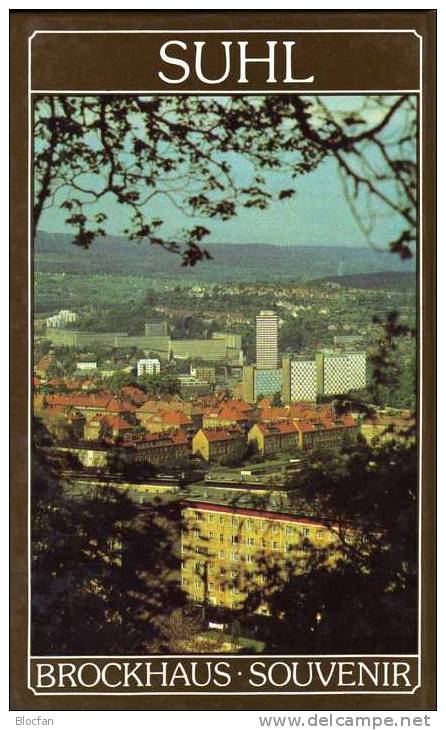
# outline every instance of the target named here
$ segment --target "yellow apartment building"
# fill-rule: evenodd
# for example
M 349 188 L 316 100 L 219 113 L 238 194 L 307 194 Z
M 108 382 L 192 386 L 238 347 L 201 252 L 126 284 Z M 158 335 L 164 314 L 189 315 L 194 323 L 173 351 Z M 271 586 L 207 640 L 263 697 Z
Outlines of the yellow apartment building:
M 243 433 L 235 430 L 213 429 L 199 429 L 192 440 L 192 453 L 199 456 L 208 462 L 223 457 L 231 456 L 236 453 L 238 448 L 246 442 Z
M 231 609 L 240 609 L 250 590 L 261 588 L 266 592 L 275 590 L 268 575 L 273 567 L 277 576 L 285 581 L 290 574 L 304 571 L 309 554 L 313 555 L 319 549 L 329 563 L 336 561 L 336 546 L 340 545 L 338 533 L 335 529 L 315 519 L 267 511 L 235 507 L 227 505 L 191 501 L 184 504 L 182 515 L 181 558 L 182 562 L 181 577 L 182 588 L 194 603 L 206 603 Z M 264 613 L 268 612 L 266 603 L 260 610 Z

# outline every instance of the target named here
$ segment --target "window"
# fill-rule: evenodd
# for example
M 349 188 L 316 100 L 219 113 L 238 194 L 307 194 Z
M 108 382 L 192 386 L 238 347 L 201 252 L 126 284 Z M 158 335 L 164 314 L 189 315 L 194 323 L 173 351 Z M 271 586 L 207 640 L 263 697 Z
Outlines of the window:
M 209 531 L 208 535 L 209 539 L 213 540 L 215 536 L 214 532 L 210 531 Z
M 354 542 L 354 534 L 351 530 L 347 530 L 345 533 L 345 542 L 348 544 L 353 544 Z
M 254 538 L 248 537 L 246 539 L 246 544 L 250 546 L 254 546 L 255 543 Z
M 224 593 L 225 591 L 225 587 L 221 585 L 219 587 L 219 591 L 220 593 Z
M 292 534 L 294 532 L 294 528 L 290 525 L 287 525 L 286 528 L 286 534 Z
M 231 537 L 231 541 L 234 545 L 235 544 L 239 542 L 239 537 L 236 535 L 232 535 Z
M 273 541 L 272 544 L 272 549 L 276 550 L 279 549 L 279 542 L 275 541 Z
M 219 558 L 222 559 L 225 557 L 225 551 L 221 550 L 219 552 Z
M 266 531 L 268 528 L 268 523 L 266 522 L 262 522 L 261 525 L 261 529 L 262 531 Z
M 239 571 L 237 570 L 232 570 L 231 573 L 231 577 L 234 578 L 239 576 Z
M 262 539 L 261 542 L 261 544 L 262 548 L 266 548 L 267 547 L 267 543 L 266 539 Z
M 300 531 L 301 536 L 304 537 L 308 537 L 310 534 L 310 529 L 307 527 L 302 527 Z
M 197 546 L 195 548 L 195 554 L 200 554 L 200 548 L 201 547 Z
M 198 529 L 194 529 L 193 532 L 194 538 L 198 539 L 200 536 L 200 531 Z
M 195 580 L 194 584 L 195 588 L 200 588 L 201 584 L 202 583 L 198 580 Z
M 253 528 L 253 521 L 250 519 L 246 521 L 246 527 L 249 531 L 250 530 Z
M 323 530 L 321 529 L 316 531 L 316 537 L 318 540 L 322 540 L 324 535 Z
M 237 526 L 238 524 L 238 518 L 233 516 L 231 519 L 231 525 L 233 526 Z
M 208 518 L 209 523 L 213 523 L 214 521 L 214 515 L 212 514 L 210 514 Z
M 224 542 L 224 534 L 222 533 L 221 532 L 219 536 L 220 542 Z
M 247 554 L 246 557 L 246 562 L 249 563 L 254 563 L 254 556 L 250 554 Z
M 224 516 L 220 516 L 219 519 L 219 524 L 221 525 L 225 523 L 225 518 Z
M 272 530 L 273 528 L 273 533 L 278 533 L 279 531 L 279 525 L 275 524 L 274 523 Z
M 234 595 L 238 595 L 239 593 L 239 589 L 237 587 L 233 587 L 232 589 L 231 587 L 231 594 Z
M 232 561 L 236 561 L 239 560 L 239 553 L 237 552 L 231 552 L 231 559 Z

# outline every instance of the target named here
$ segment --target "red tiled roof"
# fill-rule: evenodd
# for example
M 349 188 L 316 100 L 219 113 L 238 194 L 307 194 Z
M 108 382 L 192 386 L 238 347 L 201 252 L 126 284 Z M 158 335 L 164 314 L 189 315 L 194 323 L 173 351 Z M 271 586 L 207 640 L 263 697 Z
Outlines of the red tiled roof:
M 291 434 L 296 433 L 296 425 L 292 422 L 282 423 L 284 422 L 278 422 L 276 423 L 268 424 L 268 425 L 260 423 L 257 424 L 257 426 L 261 432 L 265 437 L 269 437 L 278 435 L 283 434 Z
M 130 430 L 133 428 L 129 423 L 119 416 L 110 415 L 106 415 L 101 418 L 102 423 L 109 426 L 114 430 L 122 431 L 126 430 Z
M 232 403 L 229 403 L 222 407 L 219 413 L 219 418 L 223 420 L 238 421 L 242 421 L 246 420 L 247 416 L 246 411 L 235 407 L 232 407 Z
M 263 408 L 260 412 L 260 416 L 261 420 L 266 421 L 276 421 L 280 419 L 287 419 L 289 416 L 288 410 L 282 407 L 272 407 L 268 408 Z
M 277 423 L 279 424 L 274 424 L 273 428 L 280 432 L 284 434 L 289 433 L 296 433 L 296 428 L 294 423 Z
M 171 411 L 165 411 L 162 415 L 162 419 L 163 423 L 167 424 L 176 425 L 188 425 L 192 424 L 192 419 L 188 416 L 181 412 Z
M 134 412 L 138 409 L 132 402 L 119 399 L 115 397 L 111 397 L 109 401 L 106 406 L 106 410 L 115 413 Z
M 253 410 L 253 406 L 242 400 L 237 399 L 233 399 L 229 401 L 226 403 L 232 407 L 232 408 L 237 410 L 241 412 L 250 412 Z
M 350 428 L 358 425 L 357 421 L 352 417 L 348 415 L 343 415 L 336 419 L 325 418 L 321 418 L 317 421 L 312 422 L 301 420 L 295 420 L 295 428 L 303 432 L 315 432 L 323 430 L 335 430 L 341 428 Z
M 241 435 L 241 431 L 234 431 L 236 430 L 229 431 L 221 429 L 201 429 L 201 431 L 209 442 L 226 441 L 230 440 L 237 435 Z
M 81 393 L 65 394 L 56 394 L 47 396 L 48 402 L 55 405 L 59 405 L 83 407 L 100 408 L 104 409 L 110 401 L 110 394 L 106 393 L 101 393 L 93 394 L 82 392 Z
M 326 526 L 325 520 L 310 517 L 290 515 L 264 510 L 258 510 L 240 507 L 236 507 L 210 503 L 187 500 L 183 504 L 188 508 L 218 512 L 244 516 L 242 515 L 257 517 L 263 519 L 271 519 L 286 522 L 291 522 L 318 527 L 322 527 Z M 338 525 L 332 524 L 330 528 L 336 529 Z
M 302 402 L 290 404 L 287 408 L 287 410 L 289 417 L 297 418 L 301 418 L 309 420 L 323 416 L 330 416 L 332 411 L 331 404 L 323 404 L 315 406 L 313 403 Z
M 128 398 L 138 405 L 140 405 L 147 400 L 147 396 L 143 390 L 134 386 L 125 386 L 121 388 L 120 392 L 123 396 Z

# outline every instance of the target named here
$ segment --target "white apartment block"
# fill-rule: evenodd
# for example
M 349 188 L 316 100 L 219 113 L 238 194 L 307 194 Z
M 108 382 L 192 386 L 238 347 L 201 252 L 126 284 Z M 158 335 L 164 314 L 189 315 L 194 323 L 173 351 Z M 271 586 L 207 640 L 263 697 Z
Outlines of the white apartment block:
M 138 360 L 137 365 L 137 375 L 140 376 L 147 374 L 151 375 L 155 374 L 159 374 L 161 370 L 160 360 L 155 358 L 146 358 Z
M 316 363 L 315 359 L 291 360 L 290 385 L 290 392 L 291 402 L 300 401 L 304 401 L 315 402 L 317 397 L 317 386 Z
M 76 313 L 68 310 L 60 310 L 58 314 L 51 316 L 46 319 L 46 327 L 50 328 L 52 327 L 56 328 L 60 328 L 69 323 L 75 322 L 79 316 Z
M 256 318 L 256 365 L 258 369 L 265 368 L 274 369 L 278 367 L 278 316 L 272 311 L 261 311 Z
M 340 352 L 326 350 L 316 353 L 318 385 L 318 394 L 328 396 L 346 393 L 351 390 L 358 390 L 366 387 L 366 354 L 364 351 L 348 352 Z

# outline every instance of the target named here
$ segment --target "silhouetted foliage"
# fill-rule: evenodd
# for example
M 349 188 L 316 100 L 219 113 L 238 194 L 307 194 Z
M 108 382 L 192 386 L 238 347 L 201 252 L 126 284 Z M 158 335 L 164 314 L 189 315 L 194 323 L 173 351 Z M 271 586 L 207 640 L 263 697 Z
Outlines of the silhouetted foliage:
M 67 211 L 66 223 L 75 230 L 73 243 L 87 249 L 97 236 L 105 235 L 110 201 L 122 204 L 127 227 L 120 232 L 132 239 L 144 240 L 181 256 L 184 267 L 192 265 L 211 256 L 201 243 L 211 231 L 199 221 L 182 232 L 175 241 L 163 234 L 165 221 L 150 210 L 154 198 L 168 201 L 186 215 L 206 219 L 230 220 L 242 208 L 266 209 L 274 199 L 283 200 L 296 194 L 299 177 L 313 171 L 325 160 L 332 157 L 337 166 L 345 194 L 357 223 L 371 245 L 376 246 L 372 236 L 377 214 L 391 211 L 402 225 L 398 238 L 388 243 L 392 251 L 404 258 L 410 258 L 415 240 L 417 183 L 416 168 L 416 101 L 410 95 L 390 96 L 365 96 L 360 107 L 344 112 L 330 110 L 322 97 L 283 95 L 220 97 L 186 96 L 83 96 L 55 95 L 34 98 L 34 183 L 35 191 L 33 225 L 35 233 L 44 210 L 54 204 Z M 273 195 L 269 181 L 270 173 L 277 171 L 288 176 L 288 185 Z M 252 163 L 252 172 L 248 179 L 237 174 L 237 159 L 241 156 Z
M 178 562 L 174 548 L 179 520 L 178 504 L 158 501 L 140 507 L 123 492 L 107 487 L 91 488 L 84 494 L 74 478 L 76 461 L 47 454 L 45 447 L 51 441 L 42 426 L 36 423 L 31 516 L 32 524 L 32 651 L 37 654 L 80 654 L 103 653 L 115 654 L 143 652 L 152 644 L 163 640 L 163 628 L 159 621 L 184 603 L 184 597 L 177 580 Z
M 331 529 L 336 540 L 328 547 L 320 548 L 303 539 L 285 559 L 267 555 L 259 555 L 257 559 L 258 568 L 251 584 L 243 588 L 248 594 L 244 608 L 250 613 L 267 606 L 269 615 L 274 619 L 269 628 L 270 647 L 279 651 L 382 652 L 387 651 L 410 652 L 416 649 L 417 591 L 417 505 L 416 448 L 410 435 L 398 441 L 389 441 L 376 447 L 365 446 L 344 454 L 319 453 L 310 461 L 306 470 L 293 478 L 294 500 L 297 514 L 305 505 Z

